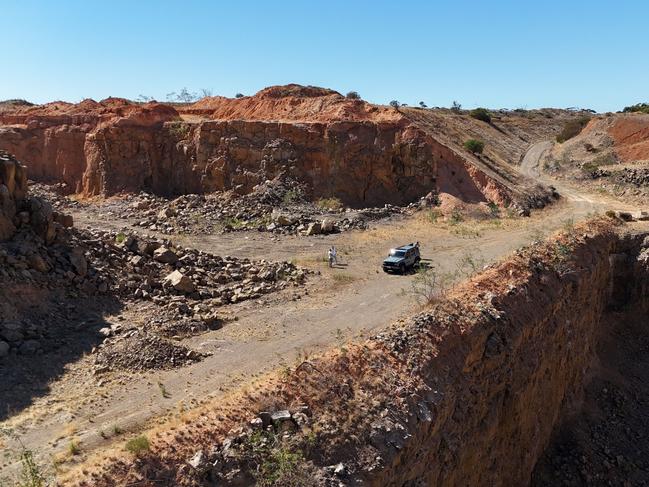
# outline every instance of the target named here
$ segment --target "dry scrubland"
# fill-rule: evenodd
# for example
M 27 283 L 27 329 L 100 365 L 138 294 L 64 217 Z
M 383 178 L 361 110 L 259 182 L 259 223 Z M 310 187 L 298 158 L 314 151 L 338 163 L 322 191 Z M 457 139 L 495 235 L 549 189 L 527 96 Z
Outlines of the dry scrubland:
M 644 164 L 647 159 L 646 114 L 600 115 L 564 110 L 471 111 L 377 106 L 321 88 L 286 85 L 235 99 L 212 97 L 190 104 L 136 103 L 120 99 L 37 105 L 0 103 L 0 150 L 0 196 L 0 417 L 3 435 L 0 480 L 25 485 L 164 485 L 468 485 L 646 484 L 644 329 L 647 259 Z M 424 258 L 420 268 L 404 276 L 386 276 L 379 267 L 388 248 L 419 240 Z M 326 248 L 339 248 L 339 262 L 331 269 L 326 265 Z

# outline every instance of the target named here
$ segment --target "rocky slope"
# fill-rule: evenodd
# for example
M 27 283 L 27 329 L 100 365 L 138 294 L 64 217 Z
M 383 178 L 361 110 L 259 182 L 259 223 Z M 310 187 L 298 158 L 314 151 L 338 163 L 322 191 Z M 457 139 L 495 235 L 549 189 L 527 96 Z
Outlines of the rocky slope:
M 358 345 L 349 346 L 318 359 L 306 360 L 272 383 L 197 411 L 195 418 L 172 430 L 163 426 L 151 439 L 151 448 L 133 458 L 124 457 L 93 468 L 80 485 L 110 485 L 114 482 L 140 482 L 144 485 L 286 485 L 394 485 L 497 486 L 529 484 L 534 467 L 551 440 L 556 427 L 580 405 L 594 365 L 598 345 L 608 338 L 608 310 L 626 310 L 645 299 L 648 281 L 646 235 L 620 236 L 606 221 L 593 221 L 586 227 L 572 229 L 547 243 L 539 244 L 492 268 L 455 291 L 445 302 Z
M 0 420 L 29 405 L 45 386 L 63 374 L 67 366 L 89 356 L 94 357 L 86 372 L 98 375 L 116 369 L 141 371 L 179 367 L 202 359 L 204 355 L 180 343 L 183 339 L 221 326 L 222 321 L 217 309 L 228 304 L 257 299 L 264 295 L 303 286 L 309 272 L 289 263 L 221 256 L 176 245 L 169 241 L 143 235 L 74 228 L 71 216 L 55 210 L 46 199 L 27 193 L 26 170 L 13 156 L 0 150 L 0 219 L 2 234 L 0 238 Z M 119 319 L 126 308 L 132 312 L 128 321 Z M 110 322 L 108 317 L 117 315 L 116 322 Z M 0 483 L 7 479 L 0 474 Z
M 566 154 L 570 157 L 580 161 L 595 162 L 601 165 L 619 163 L 635 163 L 649 160 L 649 114 L 615 114 L 606 116 L 600 116 L 592 119 L 580 134 L 566 142 L 561 148 L 561 155 Z
M 556 144 L 546 155 L 543 165 L 544 169 L 556 177 L 580 181 L 581 185 L 588 187 L 593 191 L 612 194 L 617 198 L 637 204 L 644 204 L 649 193 L 649 115 L 638 113 L 624 113 L 594 116 L 580 133 L 561 144 Z
M 409 203 L 430 192 L 441 192 L 470 203 L 493 201 L 500 204 L 518 203 L 526 207 L 542 204 L 548 193 L 531 187 L 506 165 L 515 162 L 527 144 L 556 131 L 556 120 L 543 114 L 507 115 L 507 122 L 485 130 L 481 123 L 461 114 L 439 116 L 432 111 L 399 110 L 348 99 L 330 90 L 292 85 L 268 88 L 249 98 L 208 98 L 191 105 L 136 104 L 122 99 L 86 100 L 76 105 L 59 102 L 38 106 L 0 106 L 0 145 L 27 163 L 34 179 L 67 183 L 70 192 L 96 196 L 143 190 L 166 196 L 234 189 L 240 193 L 249 193 L 255 185 L 284 173 L 308 184 L 313 199 L 335 196 L 349 206 L 362 207 Z M 465 136 L 475 131 L 488 136 L 486 156 L 471 156 L 461 147 Z

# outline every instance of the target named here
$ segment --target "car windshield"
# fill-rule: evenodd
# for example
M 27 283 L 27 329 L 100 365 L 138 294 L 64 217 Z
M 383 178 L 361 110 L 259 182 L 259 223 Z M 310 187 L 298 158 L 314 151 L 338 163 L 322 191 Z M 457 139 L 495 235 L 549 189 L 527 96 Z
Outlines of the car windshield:
M 404 257 L 405 255 L 405 251 L 401 250 L 392 249 L 390 252 L 390 256 L 395 257 Z

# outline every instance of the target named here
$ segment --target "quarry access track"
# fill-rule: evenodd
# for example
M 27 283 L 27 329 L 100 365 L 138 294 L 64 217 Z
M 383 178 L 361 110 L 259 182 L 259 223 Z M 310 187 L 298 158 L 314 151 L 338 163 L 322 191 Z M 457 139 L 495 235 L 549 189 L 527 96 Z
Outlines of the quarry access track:
M 538 173 L 539 162 L 549 145 L 533 145 L 524 159 L 520 172 L 555 186 L 564 197 L 552 207 L 532 213 L 532 217 L 436 225 L 422 215 L 383 222 L 366 231 L 313 237 L 283 236 L 279 239 L 268 233 L 233 232 L 225 235 L 208 235 L 181 238 L 178 243 L 220 255 L 290 261 L 322 273 L 309 278 L 306 287 L 261 300 L 225 306 L 220 312 L 235 317 L 221 329 L 183 340 L 183 344 L 210 355 L 201 362 L 176 369 L 122 377 L 83 379 L 83 373 L 76 364 L 70 364 L 70 372 L 51 384 L 48 391 L 39 396 L 35 394 L 32 405 L 10 417 L 4 425 L 16 428 L 24 445 L 35 451 L 42 463 L 51 463 L 50 456 L 67 450 L 71 441 L 80 446 L 80 459 L 94 450 L 106 448 L 122 437 L 103 434 L 108 431 L 135 431 L 160 418 L 249 383 L 260 374 L 294 364 L 299 357 L 375 333 L 382 327 L 413 314 L 418 308 L 411 291 L 414 275 L 398 276 L 383 274 L 379 264 L 389 248 L 406 242 L 420 241 L 424 262 L 443 273 L 453 273 L 467 258 L 484 265 L 499 260 L 518 248 L 590 215 L 610 209 L 627 209 L 626 205 L 599 196 L 585 195 L 563 183 L 559 185 Z M 120 229 L 124 222 L 98 221 L 81 210 L 74 214 L 76 225 Z M 342 264 L 331 270 L 325 265 L 323 257 L 330 245 L 336 245 Z M 0 467 L 0 478 L 17 470 L 17 464 L 8 463 Z M 86 400 L 78 402 L 80 387 Z M 108 322 L 118 317 L 107 317 Z

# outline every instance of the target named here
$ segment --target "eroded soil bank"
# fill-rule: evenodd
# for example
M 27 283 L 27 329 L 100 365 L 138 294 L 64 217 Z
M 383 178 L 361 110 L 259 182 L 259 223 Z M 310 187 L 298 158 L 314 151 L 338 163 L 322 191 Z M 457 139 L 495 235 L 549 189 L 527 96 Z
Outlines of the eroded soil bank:
M 533 477 L 537 485 L 556 485 L 560 479 L 572 481 L 568 470 L 600 461 L 597 456 L 572 457 L 564 453 L 565 438 L 588 422 L 590 411 L 583 407 L 596 402 L 602 409 L 592 445 L 602 447 L 606 455 L 615 457 L 591 468 L 592 479 L 580 482 L 600 485 L 599 468 L 619 469 L 620 485 L 643 485 L 642 472 L 631 478 L 625 471 L 637 472 L 646 456 L 643 441 L 633 441 L 637 452 L 615 454 L 636 435 L 646 435 L 641 411 L 646 395 L 633 383 L 642 380 L 641 362 L 632 359 L 644 350 L 643 328 L 648 269 L 646 234 L 613 227 L 610 221 L 595 221 L 584 227 L 571 228 L 552 240 L 518 252 L 512 259 L 491 267 L 452 293 L 446 300 L 360 344 L 343 347 L 317 359 L 310 358 L 228 401 L 220 399 L 170 428 L 164 425 L 147 433 L 151 447 L 135 457 L 125 454 L 117 459 L 96 459 L 84 466 L 86 474 L 80 485 L 111 485 L 134 482 L 144 485 L 395 485 L 491 486 L 528 485 Z M 611 383 L 600 401 L 598 385 L 603 379 Z M 610 412 L 604 405 L 622 403 Z M 77 470 L 67 481 L 83 477 Z M 606 420 L 606 414 L 615 414 L 616 421 Z M 609 428 L 619 428 L 611 440 Z M 619 368 L 622 360 L 632 369 Z M 574 412 L 587 411 L 576 418 Z

